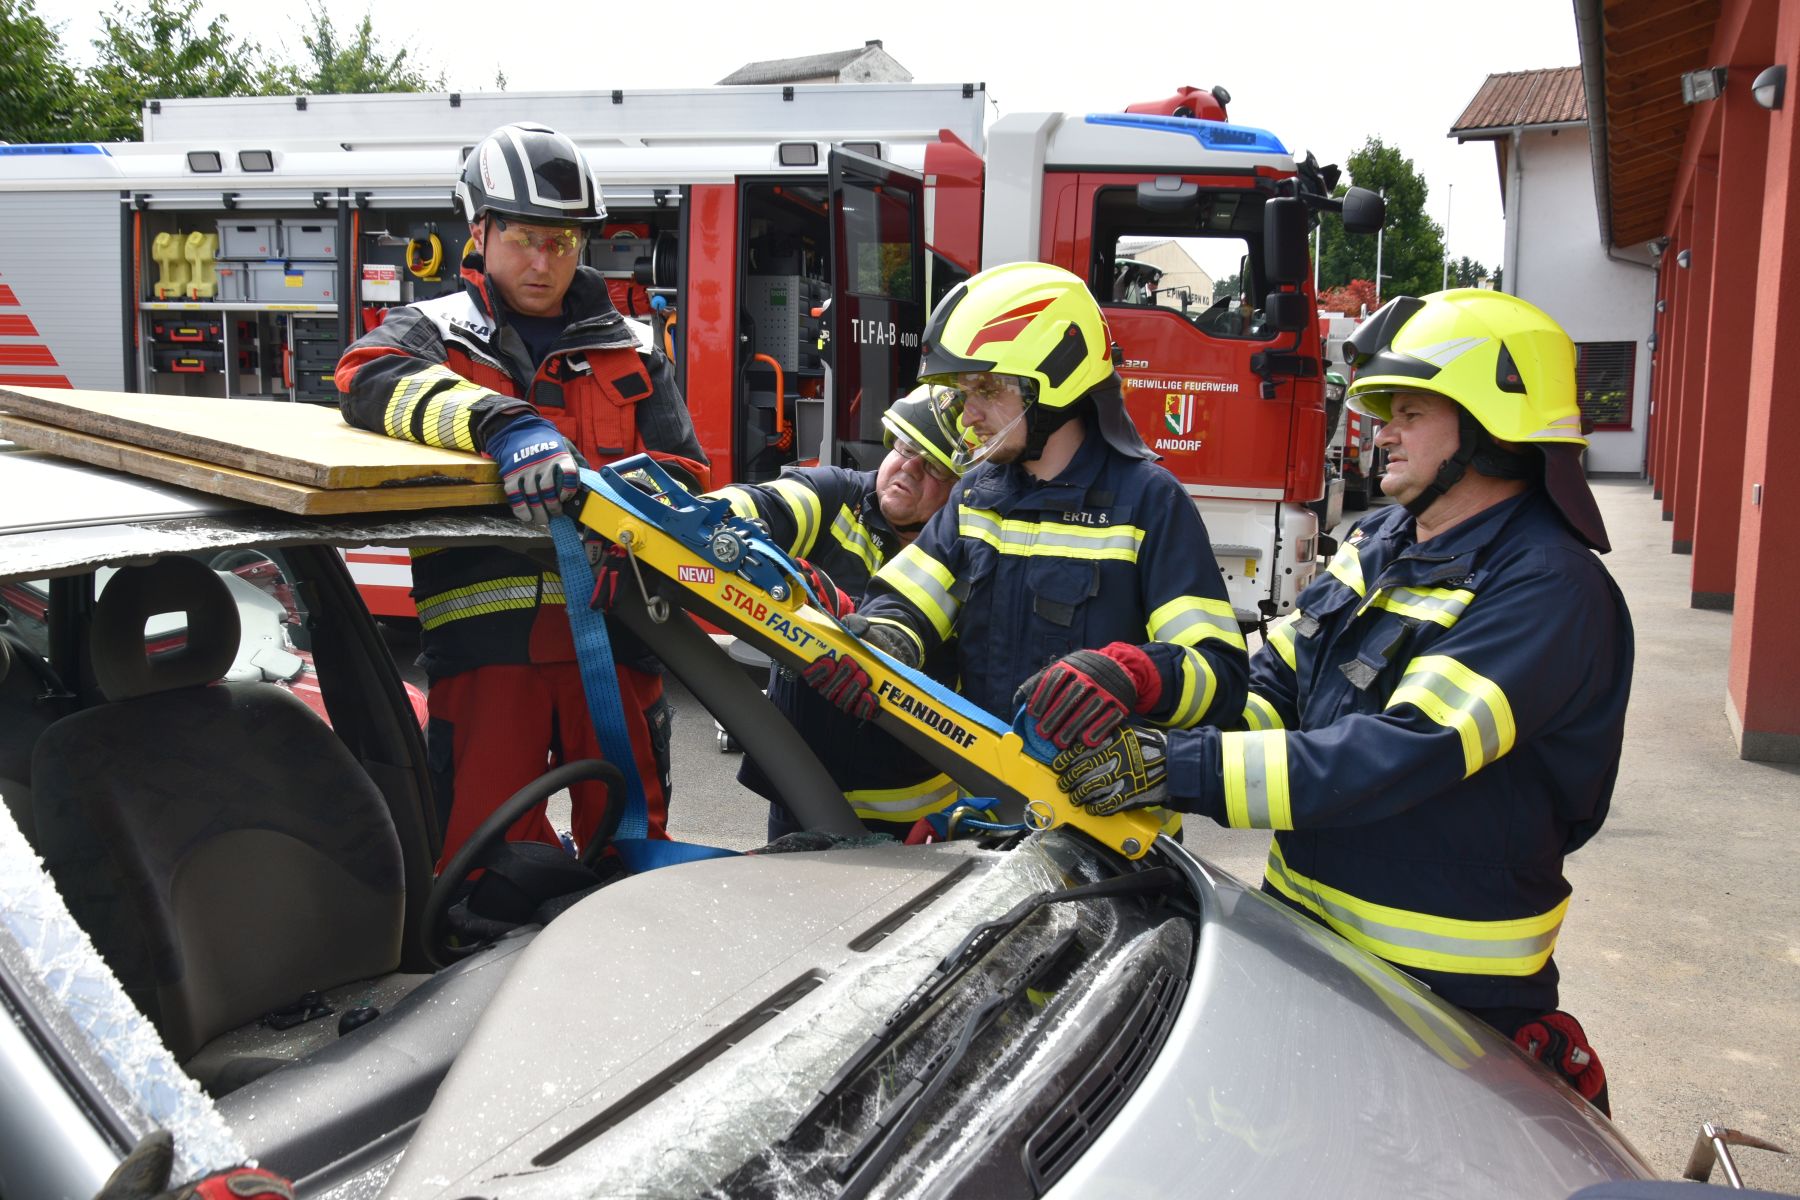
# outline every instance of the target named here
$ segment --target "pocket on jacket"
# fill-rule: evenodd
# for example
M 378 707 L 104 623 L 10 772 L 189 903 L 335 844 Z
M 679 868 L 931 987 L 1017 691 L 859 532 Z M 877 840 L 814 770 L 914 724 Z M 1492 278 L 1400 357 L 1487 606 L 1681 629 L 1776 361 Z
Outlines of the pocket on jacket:
M 1030 611 L 1028 618 L 1036 635 L 1039 661 L 1047 661 L 1088 645 L 1087 610 L 1099 588 L 1099 564 L 1091 561 L 1049 557 L 1031 559 L 1026 570 L 1026 587 Z

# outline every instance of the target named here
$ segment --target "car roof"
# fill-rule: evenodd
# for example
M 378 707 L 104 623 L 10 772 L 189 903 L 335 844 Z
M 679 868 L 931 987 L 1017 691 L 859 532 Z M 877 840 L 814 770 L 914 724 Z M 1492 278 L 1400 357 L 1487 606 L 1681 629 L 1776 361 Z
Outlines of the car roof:
M 35 579 L 84 572 L 103 565 L 172 552 L 322 543 L 347 548 L 370 545 L 400 547 L 509 542 L 521 549 L 551 546 L 548 534 L 522 527 L 502 506 L 330 516 L 295 515 L 178 486 L 161 483 L 0 443 L 0 580 Z

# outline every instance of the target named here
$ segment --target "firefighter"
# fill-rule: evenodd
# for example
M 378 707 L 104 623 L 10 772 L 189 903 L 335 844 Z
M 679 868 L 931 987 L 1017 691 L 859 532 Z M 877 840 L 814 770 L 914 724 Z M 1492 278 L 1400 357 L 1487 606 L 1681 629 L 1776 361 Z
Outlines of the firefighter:
M 514 124 L 495 130 L 468 155 L 455 191 L 476 251 L 463 259 L 460 292 L 388 310 L 383 322 L 347 349 L 335 374 L 345 420 L 359 427 L 434 446 L 481 452 L 496 461 L 511 510 L 521 522 L 542 526 L 576 495 L 578 461 L 597 464 L 646 450 L 691 482 L 707 481 L 706 463 L 668 361 L 646 329 L 615 311 L 600 273 L 580 263 L 587 238 L 607 217 L 600 188 L 572 140 L 540 125 Z M 421 625 L 421 662 L 430 677 L 427 739 L 444 839 L 442 865 L 498 804 L 554 761 L 601 756 L 585 701 L 559 575 L 527 554 L 492 548 L 456 547 L 414 552 L 414 595 Z M 666 837 L 670 708 L 663 695 L 659 664 L 618 625 L 611 625 L 619 688 L 638 772 L 644 781 L 651 837 Z M 605 810 L 605 786 L 590 782 L 573 788 L 573 834 L 580 843 L 593 834 Z M 557 841 L 541 807 L 508 831 L 513 840 Z
M 1377 442 L 1389 452 L 1384 488 L 1398 503 L 1365 520 L 1254 657 L 1244 731 L 1177 734 L 1126 725 L 1106 745 L 1058 757 L 1059 778 L 1072 797 L 1099 814 L 1149 804 L 1170 805 L 1231 827 L 1275 829 L 1263 889 L 1415 976 L 1550 1063 L 1604 1112 L 1605 1073 L 1575 1018 L 1557 1011 L 1559 974 L 1551 953 L 1571 898 L 1562 860 L 1593 836 L 1606 816 L 1617 770 L 1633 663 L 1632 623 L 1621 593 L 1593 551 L 1609 550 L 1605 529 L 1583 474 L 1573 343 L 1553 319 L 1523 300 L 1496 292 L 1468 289 L 1390 301 L 1349 340 L 1350 406 L 1386 422 Z
M 889 406 L 881 418 L 888 452 L 874 472 L 829 466 L 790 468 L 771 484 L 721 489 L 738 515 L 763 521 L 773 539 L 813 572 L 816 593 L 841 617 L 859 603 L 874 572 L 914 541 L 927 520 L 943 506 L 959 474 L 955 448 L 937 424 L 927 385 Z M 868 829 L 904 838 L 918 821 L 958 798 L 957 786 L 883 731 L 855 725 L 783 667 L 772 671 L 769 695 L 814 748 Z M 745 757 L 738 779 L 771 801 L 767 833 L 771 840 L 799 829 L 752 754 Z M 953 669 L 946 651 L 927 662 L 927 672 L 946 679 Z
M 1199 515 L 1179 482 L 1155 462 L 1125 412 L 1106 322 L 1085 284 L 1071 272 L 1038 262 L 989 268 L 956 287 L 933 311 L 923 335 L 921 378 L 947 386 L 934 393 L 937 416 L 966 471 L 947 504 L 910 545 L 877 572 L 859 614 L 865 640 L 913 666 L 952 640 L 961 693 L 983 708 L 1010 717 L 1022 703 L 1058 746 L 1103 740 L 1127 713 L 1179 730 L 1241 713 L 1247 670 L 1245 644 Z M 847 712 L 873 713 L 867 673 L 852 657 L 811 663 L 805 677 Z

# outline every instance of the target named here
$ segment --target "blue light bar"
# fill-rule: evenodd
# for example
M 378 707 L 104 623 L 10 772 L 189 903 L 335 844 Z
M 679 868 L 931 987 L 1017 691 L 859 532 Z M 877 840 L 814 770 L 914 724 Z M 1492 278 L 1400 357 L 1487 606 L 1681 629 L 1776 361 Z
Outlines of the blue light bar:
M 90 143 L 73 144 L 68 142 L 59 144 L 36 144 L 0 145 L 0 156 L 81 155 L 111 155 L 103 146 Z
M 1289 151 L 1275 135 L 1263 129 L 1195 118 L 1129 113 L 1089 114 L 1085 119 L 1091 124 L 1145 129 L 1158 132 L 1174 133 L 1192 137 L 1208 150 L 1248 153 L 1287 155 Z

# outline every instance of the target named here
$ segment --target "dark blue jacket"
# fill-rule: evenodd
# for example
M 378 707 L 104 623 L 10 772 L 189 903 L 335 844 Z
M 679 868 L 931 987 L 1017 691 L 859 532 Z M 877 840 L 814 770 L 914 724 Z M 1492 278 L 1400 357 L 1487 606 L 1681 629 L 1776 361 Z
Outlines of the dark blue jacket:
M 1413 516 L 1397 505 L 1365 520 L 1255 655 L 1244 732 L 1201 731 L 1172 739 L 1168 777 L 1179 806 L 1233 827 L 1275 828 L 1264 888 L 1362 947 L 1416 974 L 1447 999 L 1468 1008 L 1523 1007 L 1546 1012 L 1557 1004 L 1557 970 L 1550 955 L 1572 890 L 1562 875 L 1563 857 L 1589 840 L 1605 818 L 1617 771 L 1633 661 L 1633 634 L 1624 598 L 1596 556 L 1575 538 L 1543 493 L 1532 491 L 1501 503 L 1419 545 Z
M 728 500 L 735 514 L 764 521 L 774 542 L 795 557 L 807 559 L 860 604 L 874 570 L 901 550 L 901 538 L 881 513 L 875 492 L 876 472 L 821 466 L 785 469 L 779 479 L 763 485 L 734 485 L 713 493 Z M 769 697 L 800 731 L 864 822 L 891 822 L 898 833 L 918 819 L 947 805 L 960 794 L 954 783 L 885 732 L 842 713 L 790 671 L 779 668 L 771 673 Z M 780 802 L 751 747 L 740 769 L 738 780 L 772 801 Z M 941 652 L 926 663 L 941 679 L 949 667 L 949 654 Z
M 1092 427 L 1070 464 L 1054 480 L 1039 481 L 1017 464 L 976 466 L 957 486 L 917 539 L 877 573 L 861 613 L 902 626 L 928 651 L 954 638 L 960 693 L 997 716 L 1011 718 L 1013 693 L 1034 672 L 1070 651 L 1121 642 L 1142 645 L 1158 668 L 1163 689 L 1148 719 L 1177 729 L 1239 716 L 1245 699 L 1247 652 L 1203 523 L 1180 483 L 1164 467 L 1115 452 Z

